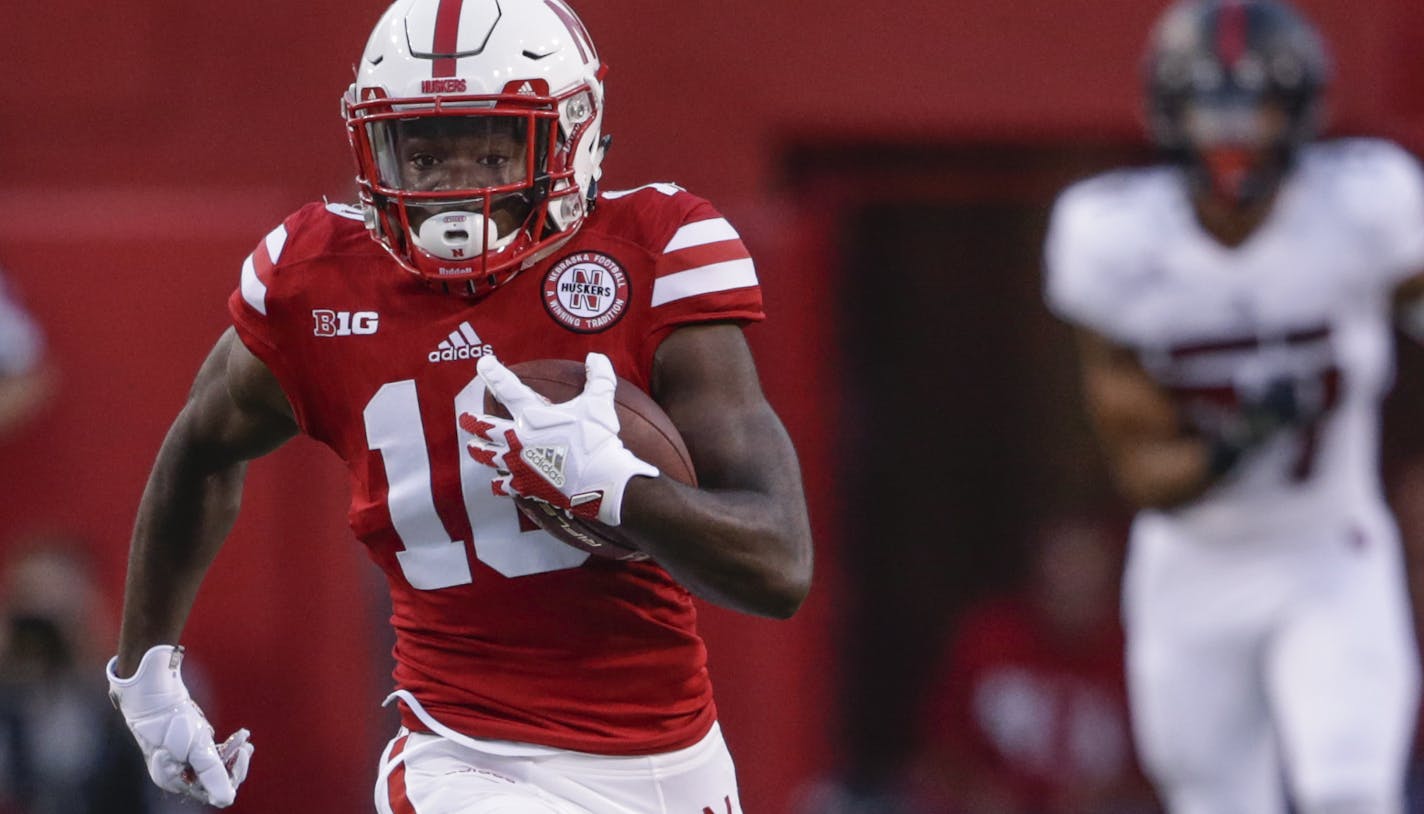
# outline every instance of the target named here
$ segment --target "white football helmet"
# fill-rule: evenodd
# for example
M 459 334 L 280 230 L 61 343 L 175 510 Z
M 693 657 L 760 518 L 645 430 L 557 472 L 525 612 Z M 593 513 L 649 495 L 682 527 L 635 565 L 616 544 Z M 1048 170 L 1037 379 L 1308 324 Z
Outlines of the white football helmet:
M 579 229 L 593 204 L 605 143 L 602 135 L 604 67 L 582 22 L 562 0 L 396 0 L 376 25 L 342 104 L 362 202 L 372 235 L 402 267 L 453 292 L 480 297 L 549 253 Z

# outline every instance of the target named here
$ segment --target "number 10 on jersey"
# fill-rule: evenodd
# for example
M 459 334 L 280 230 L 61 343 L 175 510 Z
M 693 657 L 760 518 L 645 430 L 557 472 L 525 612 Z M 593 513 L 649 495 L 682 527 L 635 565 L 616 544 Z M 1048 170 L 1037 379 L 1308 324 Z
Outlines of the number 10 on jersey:
M 382 385 L 363 412 L 369 448 L 381 454 L 388 484 L 387 503 L 393 527 L 404 549 L 396 553 L 402 573 L 414 589 L 434 590 L 472 583 L 473 577 L 464 541 L 452 539 L 436 510 L 429 451 L 414 379 Z M 576 567 L 588 559 L 588 554 L 566 545 L 540 530 L 521 531 L 517 510 L 508 499 L 494 495 L 489 486 L 493 471 L 473 460 L 460 449 L 461 501 L 469 518 L 475 554 L 480 561 L 505 577 L 517 577 Z M 485 385 L 476 377 L 455 397 L 450 419 L 457 445 L 461 436 L 455 419 L 461 412 L 482 413 Z

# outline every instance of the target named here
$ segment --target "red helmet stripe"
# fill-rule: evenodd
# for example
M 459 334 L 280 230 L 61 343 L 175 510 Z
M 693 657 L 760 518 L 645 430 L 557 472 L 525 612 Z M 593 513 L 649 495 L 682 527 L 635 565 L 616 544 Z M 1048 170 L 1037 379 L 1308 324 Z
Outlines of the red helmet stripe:
M 1217 42 L 1218 54 L 1227 68 L 1232 68 L 1245 53 L 1247 48 L 1247 36 L 1248 18 L 1246 8 L 1240 0 L 1227 0 L 1223 3 L 1218 17 Z
M 559 17 L 566 27 L 580 54 L 582 61 L 587 65 L 590 61 L 589 52 L 592 48 L 592 42 L 581 22 L 566 8 L 555 0 L 545 0 L 546 4 Z M 589 44 L 587 49 L 585 45 L 585 41 Z
M 463 0 L 441 0 L 437 12 L 433 44 L 433 52 L 438 55 L 453 54 L 458 52 L 460 22 Z M 455 76 L 457 60 L 453 57 L 437 56 L 433 63 L 432 78 L 445 78 Z

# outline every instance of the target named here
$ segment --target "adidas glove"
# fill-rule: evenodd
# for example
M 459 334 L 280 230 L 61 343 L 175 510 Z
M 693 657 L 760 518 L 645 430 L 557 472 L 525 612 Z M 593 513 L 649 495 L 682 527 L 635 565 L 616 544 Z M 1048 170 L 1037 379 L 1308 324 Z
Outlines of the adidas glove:
M 540 500 L 579 517 L 617 527 L 621 520 L 621 503 L 627 483 L 634 476 L 658 477 L 660 470 L 632 454 L 618 437 L 619 425 L 614 399 L 617 380 L 608 357 L 594 352 L 585 357 L 586 378 L 583 393 L 569 401 L 554 405 L 531 389 L 492 356 L 481 357 L 477 371 L 494 397 L 507 407 L 513 420 L 466 413 L 460 417 L 460 427 L 476 437 L 468 443 L 468 451 L 475 460 L 498 470 L 492 485 L 496 494 L 519 496 Z
M 213 806 L 224 807 L 233 804 L 237 788 L 245 778 L 253 750 L 247 729 L 239 729 L 219 746 L 214 744 L 214 731 L 195 702 L 191 698 L 181 678 L 182 649 L 160 644 L 145 653 L 135 674 L 129 678 L 119 678 L 114 672 L 118 657 L 111 659 L 106 668 L 110 698 L 123 715 L 143 754 L 152 780 L 162 789 L 186 795 Z

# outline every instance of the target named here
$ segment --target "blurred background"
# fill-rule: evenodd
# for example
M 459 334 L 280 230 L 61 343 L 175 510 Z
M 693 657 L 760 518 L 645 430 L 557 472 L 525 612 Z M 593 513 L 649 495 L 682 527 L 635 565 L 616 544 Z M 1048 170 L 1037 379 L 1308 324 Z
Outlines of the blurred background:
M 791 622 L 760 621 L 706 607 L 703 618 L 722 717 L 751 814 L 851 811 L 1150 811 L 1127 750 L 1112 636 L 1124 511 L 1110 493 L 1079 407 L 1070 335 L 1040 304 L 1040 247 L 1049 205 L 1064 184 L 1107 167 L 1149 159 L 1139 120 L 1138 55 L 1160 3 L 1137 0 L 1021 0 L 1016 3 L 711 0 L 584 0 L 576 4 L 609 66 L 606 189 L 670 179 L 712 200 L 741 231 L 757 259 L 770 319 L 748 330 L 767 391 L 798 443 L 819 547 L 817 582 L 806 608 Z M 38 416 L 0 438 L 0 603 L 9 618 L 0 725 L 47 707 L 13 687 L 68 669 L 102 701 L 101 663 L 112 650 L 131 521 L 150 463 L 203 355 L 227 323 L 225 304 L 246 254 L 284 216 L 308 200 L 355 198 L 338 100 L 384 0 L 253 0 L 233 4 L 56 2 L 5 6 L 0 91 L 0 266 L 47 336 L 52 389 Z M 396 720 L 377 705 L 389 689 L 389 645 L 381 580 L 345 527 L 346 486 L 336 460 L 302 439 L 252 466 L 242 518 L 203 590 L 185 636 L 199 697 L 219 731 L 250 726 L 258 753 L 234 812 L 368 811 L 376 759 Z M 1303 1 L 1337 56 L 1333 132 L 1383 134 L 1424 150 L 1424 5 L 1414 0 Z M 1423 361 L 1406 345 L 1386 431 L 1386 471 L 1411 543 L 1424 543 Z M 75 702 L 48 777 L 87 777 L 102 755 L 79 760 L 68 746 L 118 719 Z M 1044 675 L 1016 671 L 987 696 L 966 685 L 1001 663 L 1034 663 Z M 979 802 L 950 801 L 940 778 L 983 778 Z M 0 812 L 28 814 L 12 775 L 0 774 Z

